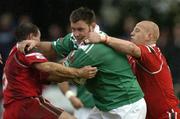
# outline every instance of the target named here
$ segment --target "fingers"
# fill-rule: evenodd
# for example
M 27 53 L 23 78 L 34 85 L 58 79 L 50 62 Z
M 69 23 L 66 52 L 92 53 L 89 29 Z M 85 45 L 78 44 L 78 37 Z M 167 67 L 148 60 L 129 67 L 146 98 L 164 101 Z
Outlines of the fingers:
M 31 40 L 27 41 L 28 43 L 26 49 L 27 47 L 27 51 L 29 51 L 33 49 L 35 46 L 36 48 L 37 43 L 36 40 Z
M 38 43 L 38 41 L 32 40 L 25 40 L 19 43 L 18 44 L 18 49 L 19 51 L 24 53 L 24 54 L 34 48 Z
M 3 64 L 2 59 L 0 59 L 0 64 Z
M 17 47 L 20 52 L 25 53 L 25 50 L 24 50 L 26 46 L 26 44 L 23 40 L 22 42 L 18 43 L 18 47 Z
M 97 67 L 85 66 L 85 69 L 86 67 L 88 71 L 89 69 L 89 72 L 94 73 L 98 72 L 97 71 Z
M 23 53 L 27 53 L 25 52 L 29 51 L 35 47 L 38 43 L 39 41 L 40 43 L 40 39 L 37 37 L 33 36 L 31 37 L 26 38 L 28 39 L 21 41 L 23 42 L 18 43 L 18 50 Z
M 89 44 L 91 42 L 87 39 L 83 41 L 86 43 L 84 44 Z
M 90 32 L 88 35 L 88 36 L 85 41 L 85 43 L 90 43 L 88 44 L 93 43 L 97 43 L 101 42 L 101 39 L 100 34 L 99 34 L 95 32 Z
M 90 27 L 90 32 L 93 32 L 94 30 L 94 29 L 91 25 Z
M 97 67 L 93 67 L 89 66 L 90 72 L 92 73 L 96 73 L 97 71 Z
M 2 58 L 0 53 L 0 64 L 3 64 Z
M 36 46 L 32 44 L 28 46 L 27 50 L 29 51 L 35 47 Z
M 82 78 L 89 79 L 95 77 L 95 76 L 97 72 L 97 68 L 96 67 L 86 66 L 82 68 L 79 70 L 79 76 Z
M 89 72 L 89 78 L 94 78 L 96 74 L 96 72 L 92 71 L 93 72 Z
M 89 78 L 91 78 L 95 77 L 96 74 L 98 70 L 97 71 L 97 67 L 86 66 L 89 68 Z

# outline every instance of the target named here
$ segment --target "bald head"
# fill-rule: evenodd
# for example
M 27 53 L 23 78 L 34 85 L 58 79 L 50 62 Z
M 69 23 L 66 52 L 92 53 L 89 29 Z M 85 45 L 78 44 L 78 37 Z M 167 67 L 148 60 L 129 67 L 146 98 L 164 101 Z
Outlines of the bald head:
M 142 21 L 137 24 L 137 25 L 143 27 L 143 29 L 144 29 L 146 33 L 150 33 L 152 35 L 152 39 L 151 40 L 157 41 L 159 37 L 160 33 L 159 32 L 159 28 L 157 24 L 151 21 Z

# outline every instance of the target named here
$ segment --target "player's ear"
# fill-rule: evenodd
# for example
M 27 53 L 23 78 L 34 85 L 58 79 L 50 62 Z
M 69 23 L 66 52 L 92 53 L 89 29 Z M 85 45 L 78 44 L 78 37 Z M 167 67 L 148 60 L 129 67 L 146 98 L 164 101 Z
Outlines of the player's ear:
M 34 33 L 30 33 L 28 36 L 28 40 L 32 40 L 34 35 L 32 34 Z
M 150 33 L 148 33 L 147 36 L 148 38 L 146 39 L 153 40 L 153 35 Z

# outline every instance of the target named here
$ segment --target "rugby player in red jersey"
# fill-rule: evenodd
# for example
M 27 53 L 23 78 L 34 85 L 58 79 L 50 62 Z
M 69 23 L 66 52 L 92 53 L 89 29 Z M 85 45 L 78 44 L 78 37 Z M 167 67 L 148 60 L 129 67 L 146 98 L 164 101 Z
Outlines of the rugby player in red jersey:
M 158 47 L 157 48 L 156 43 L 159 37 L 159 29 L 158 25 L 151 21 L 142 21 L 138 23 L 137 23 L 134 29 L 131 33 L 131 39 L 132 43 L 126 40 L 116 38 L 108 36 L 101 36 L 98 34 L 94 32 L 90 33 L 88 39 L 87 37 L 86 43 L 95 43 L 102 42 L 106 44 L 120 52 L 123 52 L 129 55 L 128 57 L 133 70 L 137 77 L 139 83 L 145 95 L 145 99 L 147 104 L 147 119 L 180 119 L 180 110 L 178 106 L 179 102 L 174 93 L 172 78 L 170 70 L 165 58 Z
M 33 49 L 25 54 L 17 50 L 18 42 L 17 45 L 13 47 L 6 62 L 4 69 L 3 80 L 3 96 L 4 106 L 3 119 L 73 119 L 75 118 L 63 110 L 56 107 L 52 105 L 45 99 L 41 96 L 43 87 L 43 85 L 50 82 L 50 81 L 61 82 L 74 79 L 79 77 L 84 78 L 93 78 L 96 73 L 96 68 L 94 67 L 87 66 L 79 69 L 71 68 L 64 67 L 63 65 L 51 62 L 50 62 L 42 55 L 40 51 Z M 39 29 L 36 25 L 29 23 L 24 23 L 17 27 L 15 34 L 18 41 L 21 41 L 27 39 L 39 40 L 41 35 Z

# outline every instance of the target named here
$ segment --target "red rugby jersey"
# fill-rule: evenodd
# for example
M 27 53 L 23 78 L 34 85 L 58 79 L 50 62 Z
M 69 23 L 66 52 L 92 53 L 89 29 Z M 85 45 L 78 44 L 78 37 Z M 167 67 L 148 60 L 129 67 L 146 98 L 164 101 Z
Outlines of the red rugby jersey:
M 43 80 L 44 82 L 48 74 L 46 73 L 41 72 L 34 68 L 32 66 L 33 63 L 47 62 L 47 60 L 41 53 L 34 51 L 27 54 L 26 55 L 22 53 L 17 50 L 17 44 L 11 51 L 7 60 L 4 68 L 3 81 L 3 96 L 4 104 L 6 104 L 10 103 L 14 100 L 18 99 L 22 99 L 28 97 L 41 95 L 42 92 Z
M 154 45 L 152 46 L 148 46 L 140 45 L 139 47 L 141 50 L 141 57 L 138 59 L 132 58 L 134 57 L 129 57 L 129 61 L 132 66 L 133 70 L 137 77 L 139 83 L 145 95 L 145 99 L 147 103 L 148 113 L 146 114 L 150 115 L 149 114 L 155 119 L 159 119 L 156 117 L 160 117 L 160 115 L 164 114 L 171 109 L 177 106 L 179 102 L 174 93 L 172 78 L 170 70 L 165 58 L 164 57 L 161 52 L 159 48 Z

